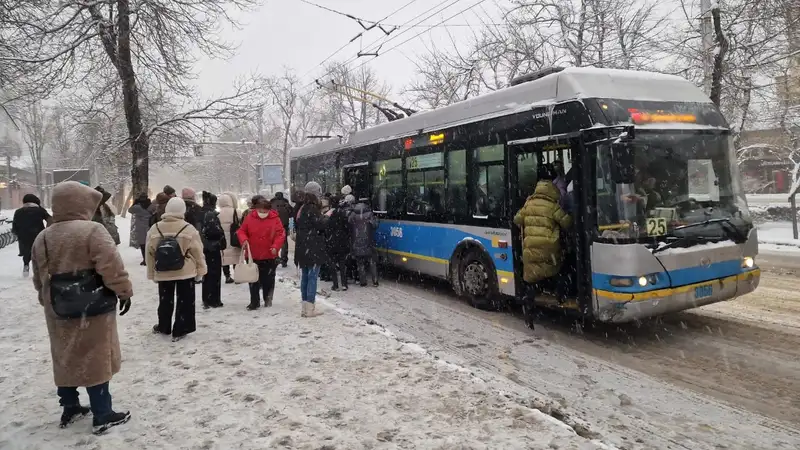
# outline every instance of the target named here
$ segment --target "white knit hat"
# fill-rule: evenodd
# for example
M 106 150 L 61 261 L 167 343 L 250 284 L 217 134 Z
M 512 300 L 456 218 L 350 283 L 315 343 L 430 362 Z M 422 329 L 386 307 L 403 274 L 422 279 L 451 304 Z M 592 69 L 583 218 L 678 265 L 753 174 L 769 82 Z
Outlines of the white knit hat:
M 341 190 L 341 194 L 345 196 L 349 195 L 352 193 L 352 189 L 349 185 L 345 185 Z
M 164 215 L 177 218 L 184 218 L 186 211 L 186 205 L 184 200 L 179 198 L 171 198 L 168 202 L 166 206 Z
M 349 194 L 344 197 L 344 201 L 349 204 L 355 203 L 356 200 L 354 196 L 350 194 Z

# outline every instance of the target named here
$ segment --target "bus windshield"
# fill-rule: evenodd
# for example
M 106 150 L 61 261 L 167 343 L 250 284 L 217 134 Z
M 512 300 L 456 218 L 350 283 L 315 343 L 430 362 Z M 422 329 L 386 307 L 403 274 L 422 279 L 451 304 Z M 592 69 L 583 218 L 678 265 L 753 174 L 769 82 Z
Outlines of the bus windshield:
M 637 130 L 636 138 L 624 143 L 617 142 L 599 145 L 597 149 L 597 198 L 598 228 L 602 238 L 655 238 L 661 240 L 672 238 L 695 238 L 699 240 L 718 240 L 746 236 L 752 226 L 729 135 L 695 131 L 648 130 L 642 131 Z

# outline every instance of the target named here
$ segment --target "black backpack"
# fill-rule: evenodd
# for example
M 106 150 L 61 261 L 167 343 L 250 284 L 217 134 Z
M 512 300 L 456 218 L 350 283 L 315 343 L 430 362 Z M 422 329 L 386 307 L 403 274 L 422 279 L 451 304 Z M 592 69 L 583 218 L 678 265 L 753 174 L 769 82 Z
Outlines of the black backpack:
M 183 269 L 186 256 L 181 248 L 177 239 L 178 235 L 190 225 L 186 224 L 175 236 L 164 236 L 156 224 L 156 228 L 161 238 L 155 250 L 155 271 L 160 272 L 177 271 Z
M 216 212 L 207 211 L 203 218 L 201 235 L 204 245 L 204 250 L 212 252 L 226 250 L 227 244 L 223 228 Z

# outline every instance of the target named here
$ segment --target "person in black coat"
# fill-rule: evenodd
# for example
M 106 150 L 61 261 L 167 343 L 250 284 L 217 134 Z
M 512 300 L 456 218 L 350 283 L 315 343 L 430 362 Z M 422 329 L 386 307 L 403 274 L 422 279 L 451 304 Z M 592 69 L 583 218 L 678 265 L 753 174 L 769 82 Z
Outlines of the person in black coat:
M 186 206 L 185 221 L 194 226 L 199 231 L 202 227 L 202 223 L 204 215 L 202 208 L 196 201 L 196 192 L 190 188 L 183 188 L 181 192 L 181 197 L 184 201 Z
M 295 251 L 295 260 L 302 271 L 301 281 L 302 317 L 312 317 L 318 315 L 315 309 L 316 290 L 320 267 L 328 261 L 325 242 L 325 233 L 327 226 L 327 218 L 321 214 L 321 205 L 319 199 L 321 195 L 321 188 L 318 183 L 311 181 L 305 185 L 305 196 L 303 204 L 297 211 L 295 219 L 296 236 Z
M 326 234 L 326 245 L 333 284 L 332 290 L 339 291 L 339 281 L 341 278 L 341 290 L 348 291 L 347 268 L 348 256 L 350 252 L 350 232 L 348 218 L 352 211 L 352 205 L 346 201 L 335 198 L 332 204 L 335 205 L 328 220 L 328 224 Z
M 51 223 L 52 219 L 51 215 L 41 206 L 39 198 L 33 194 L 26 194 L 23 198 L 23 206 L 15 211 L 12 224 L 12 232 L 17 236 L 19 248 L 19 254 L 23 259 L 23 276 L 29 276 L 29 266 L 31 259 L 31 252 L 34 241 L 40 232 L 41 232 Z
M 287 267 L 288 263 L 288 247 L 289 223 L 293 213 L 293 209 L 291 204 L 284 196 L 282 192 L 277 192 L 272 200 L 270 200 L 271 208 L 277 212 L 284 228 L 285 233 L 287 237 L 284 241 L 281 251 L 280 260 L 282 267 Z
M 204 256 L 206 260 L 207 272 L 202 281 L 202 299 L 204 309 L 220 307 L 224 306 L 221 300 L 222 270 L 222 253 L 227 247 L 227 241 L 216 208 L 218 197 L 208 192 L 202 191 L 203 205 L 201 209 L 202 216 L 199 230 L 204 248 Z

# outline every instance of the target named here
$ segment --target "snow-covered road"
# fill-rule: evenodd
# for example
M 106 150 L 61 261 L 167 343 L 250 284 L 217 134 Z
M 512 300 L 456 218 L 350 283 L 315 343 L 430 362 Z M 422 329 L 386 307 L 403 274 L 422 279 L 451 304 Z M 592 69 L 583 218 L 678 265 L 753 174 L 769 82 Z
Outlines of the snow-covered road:
M 402 338 L 421 345 L 440 358 L 472 369 L 478 376 L 532 404 L 551 404 L 557 416 L 567 415 L 567 423 L 581 422 L 590 428 L 584 435 L 598 434 L 621 448 L 664 448 L 711 449 L 715 448 L 790 449 L 800 448 L 800 412 L 798 374 L 800 370 L 800 302 L 800 279 L 767 274 L 757 294 L 731 302 L 672 316 L 659 322 L 623 327 L 595 327 L 575 333 L 568 321 L 551 316 L 542 318 L 535 331 L 527 330 L 517 316 L 473 310 L 454 297 L 446 284 L 395 275 L 387 277 L 380 288 L 356 288 L 343 295 L 338 293 L 328 300 L 345 309 L 351 309 L 382 324 Z
M 299 319 L 299 296 L 292 279 L 278 285 L 274 308 L 247 312 L 247 286 L 223 286 L 225 308 L 198 312 L 198 332 L 177 343 L 151 333 L 157 302 L 155 285 L 146 280 L 135 249 L 122 249 L 135 285 L 132 311 L 119 321 L 124 366 L 110 385 L 117 409 L 131 409 L 133 420 L 101 437 L 90 435 L 90 418 L 63 430 L 58 428 L 59 408 L 52 379 L 48 339 L 40 305 L 36 302 L 30 280 L 22 279 L 15 247 L 0 250 L 0 387 L 5 393 L 0 404 L 0 448 L 24 450 L 78 448 L 105 449 L 253 449 L 276 448 L 317 449 L 390 449 L 605 448 L 579 435 L 567 425 L 500 392 L 467 372 L 435 360 L 415 345 L 404 344 L 364 320 L 328 309 L 326 315 L 313 319 Z

